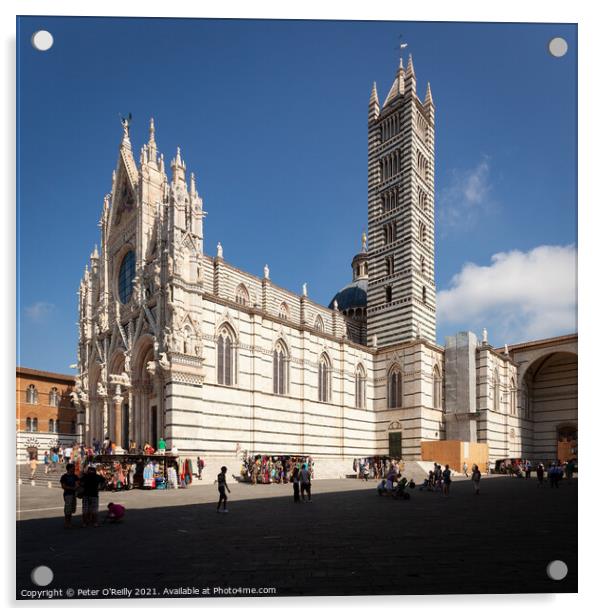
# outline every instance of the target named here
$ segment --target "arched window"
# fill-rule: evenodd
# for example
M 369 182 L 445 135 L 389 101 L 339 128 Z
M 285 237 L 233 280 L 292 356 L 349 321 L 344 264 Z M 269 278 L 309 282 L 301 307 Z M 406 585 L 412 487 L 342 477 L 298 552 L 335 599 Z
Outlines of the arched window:
M 283 395 L 288 393 L 289 369 L 289 359 L 287 349 L 282 341 L 278 341 L 273 353 L 273 390 L 275 394 Z
M 322 317 L 319 315 L 317 315 L 314 324 L 314 329 L 320 332 L 324 332 L 324 323 Z
M 510 407 L 509 411 L 511 415 L 517 415 L 517 403 L 516 405 L 517 399 L 516 384 L 514 378 L 512 378 L 510 384 Z
M 49 432 L 58 432 L 58 421 L 55 419 L 49 419 Z
M 26 394 L 26 402 L 30 404 L 37 404 L 38 402 L 38 392 L 36 387 L 32 384 L 31 384 L 27 387 Z
M 244 284 L 241 283 L 236 289 L 235 298 L 236 303 L 245 306 L 249 305 L 249 294 L 247 289 Z
M 500 388 L 499 373 L 496 367 L 494 371 L 493 380 L 493 411 L 499 411 L 500 393 Z
M 136 258 L 134 250 L 130 250 L 124 257 L 121 263 L 118 276 L 118 284 L 119 298 L 123 304 L 127 304 L 129 301 L 132 295 L 136 270 Z
M 386 275 L 392 275 L 394 272 L 394 260 L 393 256 L 390 256 L 385 258 L 385 269 Z
M 58 407 L 59 405 L 59 393 L 57 388 L 55 387 L 54 387 L 50 390 L 49 395 L 49 405 L 51 406 Z
M 280 305 L 279 312 L 279 318 L 283 320 L 288 320 L 289 318 L 290 312 L 288 306 L 285 301 Z
M 363 366 L 360 363 L 357 367 L 355 374 L 355 404 L 356 408 L 362 409 L 366 409 L 366 372 Z
M 420 270 L 422 275 L 426 274 L 426 265 L 425 258 L 426 257 L 422 256 L 420 258 Z
M 400 367 L 398 365 L 394 365 L 389 371 L 388 380 L 388 408 L 398 408 L 402 407 L 402 375 Z
M 217 383 L 224 385 L 234 385 L 236 382 L 236 356 L 235 337 L 233 332 L 229 327 L 225 326 L 220 330 L 217 340 Z
M 318 368 L 318 395 L 319 401 L 326 402 L 330 401 L 331 397 L 331 363 L 327 355 L 325 353 L 321 355 Z
M 438 365 L 435 365 L 433 371 L 432 380 L 433 378 L 433 407 L 436 409 L 442 409 L 442 384 L 441 373 Z
M 418 238 L 420 242 L 424 244 L 426 241 L 426 229 L 425 224 L 421 221 L 419 222 L 418 233 Z
M 426 286 L 423 286 L 422 289 L 422 302 L 425 303 L 427 302 L 427 291 Z
M 26 431 L 29 432 L 37 432 L 38 430 L 38 419 L 35 417 L 27 417 L 26 422 Z

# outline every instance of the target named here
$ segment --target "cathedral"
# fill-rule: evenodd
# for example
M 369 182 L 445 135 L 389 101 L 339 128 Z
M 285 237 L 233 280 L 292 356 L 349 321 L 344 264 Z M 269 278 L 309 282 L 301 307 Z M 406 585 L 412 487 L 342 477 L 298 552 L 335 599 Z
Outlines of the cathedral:
M 78 435 L 86 443 L 109 436 L 121 449 L 165 438 L 168 447 L 190 457 L 203 456 L 210 471 L 225 463 L 237 470 L 241 451 L 257 454 L 312 456 L 317 477 L 345 476 L 357 457 L 388 456 L 409 461 L 429 460 L 427 444 L 483 444 L 489 462 L 508 457 L 555 458 L 563 441 L 576 454 L 577 414 L 577 335 L 496 348 L 470 331 L 446 338 L 444 347 L 436 344 L 435 231 L 435 105 L 429 84 L 422 99 L 418 94 L 412 56 L 405 67 L 401 61 L 386 97 L 380 102 L 375 83 L 368 103 L 368 231 L 351 263 L 351 280 L 325 307 L 309 299 L 305 285 L 299 294 L 278 286 L 266 265 L 261 276 L 248 273 L 229 263 L 219 243 L 214 257 L 206 253 L 203 241 L 204 210 L 193 173 L 188 173 L 179 148 L 168 166 L 156 143 L 154 121 L 136 162 L 130 137 L 128 120 L 123 120 L 123 134 L 111 187 L 102 207 L 99 246 L 94 248 L 79 287 L 78 373 L 73 397 L 78 411 Z

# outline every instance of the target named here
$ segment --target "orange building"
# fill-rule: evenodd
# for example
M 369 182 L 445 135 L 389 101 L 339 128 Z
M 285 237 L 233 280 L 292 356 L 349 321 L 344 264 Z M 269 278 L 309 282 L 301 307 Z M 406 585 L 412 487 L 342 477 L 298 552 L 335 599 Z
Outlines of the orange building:
M 77 438 L 77 413 L 70 396 L 75 384 L 75 379 L 71 376 L 21 367 L 16 367 L 16 413 L 17 435 L 17 461 L 24 462 L 27 458 L 27 449 L 34 447 L 38 449 L 40 460 L 45 450 L 54 446 L 72 444 Z

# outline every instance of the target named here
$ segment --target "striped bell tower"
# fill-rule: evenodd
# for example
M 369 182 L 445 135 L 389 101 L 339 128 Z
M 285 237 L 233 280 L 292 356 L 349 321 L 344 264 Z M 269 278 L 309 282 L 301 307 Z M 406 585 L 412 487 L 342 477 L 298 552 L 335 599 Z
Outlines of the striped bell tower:
M 436 341 L 436 296 L 434 276 L 434 106 L 429 84 L 422 103 L 416 93 L 416 80 L 411 54 L 405 71 L 401 60 L 392 86 L 381 108 L 375 83 L 370 97 L 368 120 L 368 195 L 369 277 L 367 297 L 367 334 L 369 344 L 373 344 L 375 335 L 378 348 L 418 338 Z

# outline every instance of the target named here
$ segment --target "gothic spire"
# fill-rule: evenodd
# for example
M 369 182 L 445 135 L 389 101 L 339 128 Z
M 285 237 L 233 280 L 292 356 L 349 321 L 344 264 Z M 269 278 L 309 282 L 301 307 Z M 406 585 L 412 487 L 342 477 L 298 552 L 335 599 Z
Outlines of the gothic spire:
M 369 119 L 376 119 L 379 115 L 380 111 L 380 107 L 378 97 L 376 82 L 373 82 L 373 84 L 369 102 Z
M 403 60 L 400 56 L 399 64 L 394 81 L 390 89 L 386 99 L 382 107 L 384 107 L 392 101 L 398 97 L 403 96 L 405 90 L 404 81 L 404 77 Z
M 149 137 L 147 145 L 147 160 L 157 163 L 156 162 L 157 149 L 155 139 L 155 131 L 154 120 L 151 116 L 149 127 Z
M 425 97 L 424 101 L 425 105 L 428 104 L 433 104 L 430 82 L 427 82 L 427 85 Z

